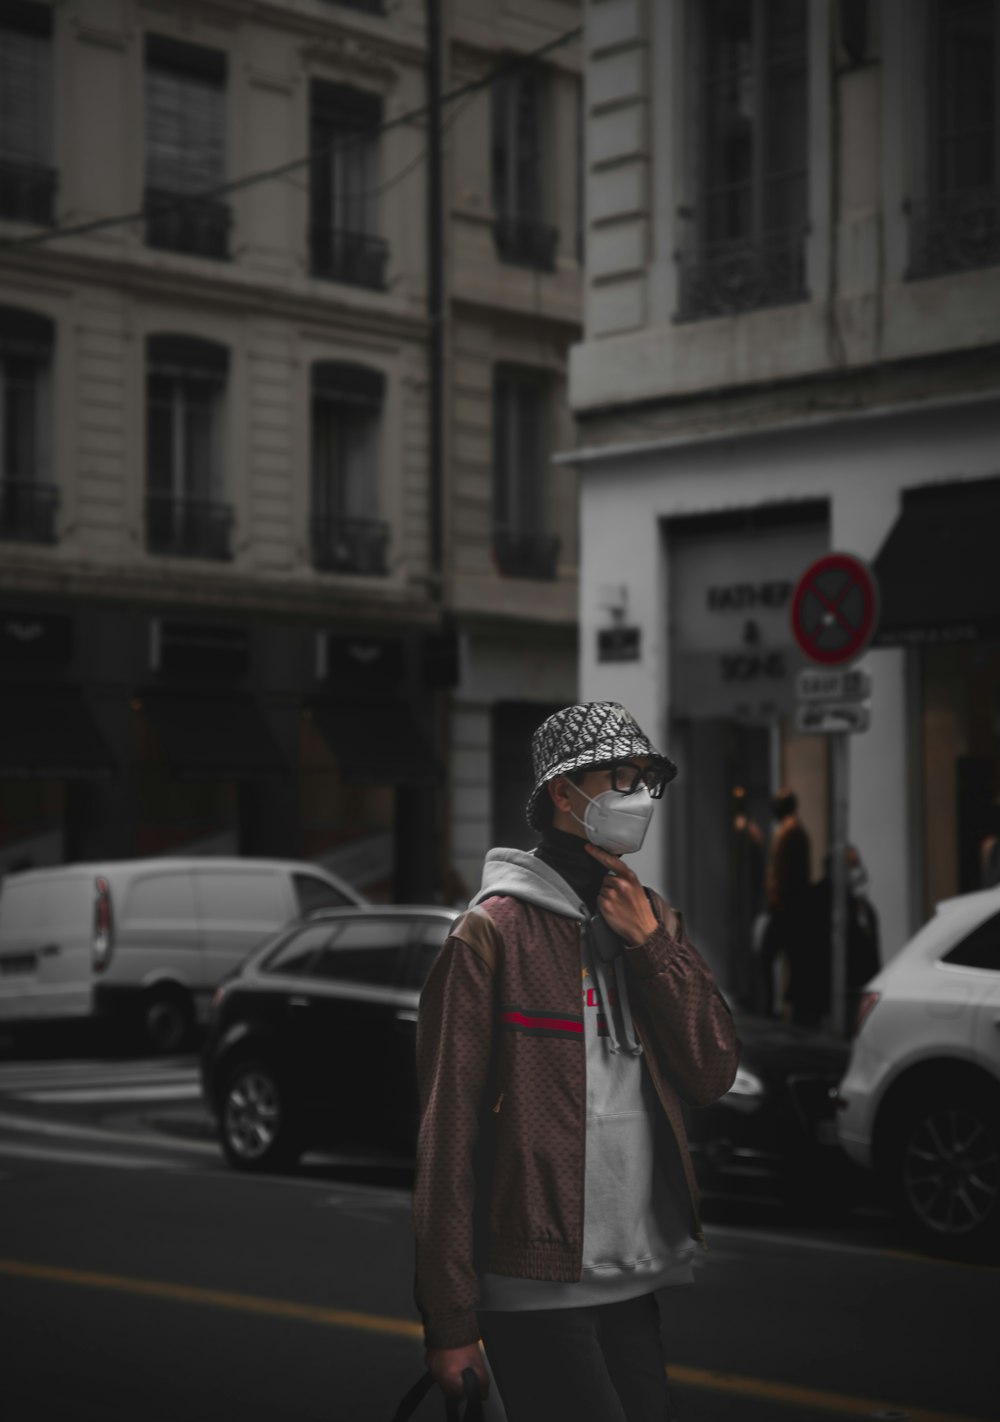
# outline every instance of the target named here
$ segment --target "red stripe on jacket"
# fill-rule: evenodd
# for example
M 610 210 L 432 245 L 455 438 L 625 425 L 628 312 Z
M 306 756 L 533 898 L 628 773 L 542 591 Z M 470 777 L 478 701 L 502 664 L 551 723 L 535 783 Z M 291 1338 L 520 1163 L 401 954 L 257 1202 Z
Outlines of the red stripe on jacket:
M 521 1012 L 513 1011 L 506 1011 L 501 1014 L 501 1021 L 507 1023 L 517 1023 L 523 1026 L 533 1028 L 544 1028 L 579 1033 L 583 1033 L 583 1022 L 577 1020 L 555 1017 L 529 1016 Z

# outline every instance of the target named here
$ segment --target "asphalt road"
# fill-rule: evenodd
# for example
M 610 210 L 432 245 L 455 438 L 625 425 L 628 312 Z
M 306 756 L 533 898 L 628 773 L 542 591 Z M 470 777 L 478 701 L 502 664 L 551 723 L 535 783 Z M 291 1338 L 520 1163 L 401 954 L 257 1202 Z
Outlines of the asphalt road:
M 72 1060 L 0 1061 L 0 1409 L 5 1422 L 178 1422 L 244 1422 L 390 1422 L 397 1399 L 422 1370 L 422 1347 L 413 1303 L 408 1170 L 384 1157 L 310 1158 L 297 1177 L 258 1179 L 235 1175 L 221 1163 L 199 1102 L 193 1062 Z M 996 1347 L 1000 1271 L 933 1261 L 898 1250 L 889 1224 L 870 1213 L 834 1225 L 812 1226 L 730 1213 L 709 1227 L 710 1251 L 698 1260 L 696 1285 L 664 1296 L 664 1336 L 681 1422 L 805 1422 L 836 1416 L 987 1422 L 1000 1416 Z M 429 1399 L 417 1418 L 442 1415 Z M 494 1398 L 486 1412 L 493 1422 L 504 1416 Z

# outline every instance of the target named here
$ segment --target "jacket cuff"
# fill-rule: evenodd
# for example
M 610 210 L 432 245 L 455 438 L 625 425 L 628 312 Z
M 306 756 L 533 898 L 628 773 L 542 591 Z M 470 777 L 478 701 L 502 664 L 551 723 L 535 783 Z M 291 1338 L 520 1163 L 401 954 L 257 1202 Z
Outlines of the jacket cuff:
M 625 949 L 624 956 L 631 971 L 639 978 L 654 976 L 664 970 L 669 960 L 681 946 L 683 939 L 683 923 L 680 914 L 677 914 L 681 933 L 675 938 L 670 935 L 661 923 L 644 943 Z
M 430 1349 L 442 1349 L 462 1347 L 479 1342 L 480 1330 L 476 1312 L 472 1310 L 465 1310 L 459 1313 L 425 1316 L 424 1321 L 425 1346 Z

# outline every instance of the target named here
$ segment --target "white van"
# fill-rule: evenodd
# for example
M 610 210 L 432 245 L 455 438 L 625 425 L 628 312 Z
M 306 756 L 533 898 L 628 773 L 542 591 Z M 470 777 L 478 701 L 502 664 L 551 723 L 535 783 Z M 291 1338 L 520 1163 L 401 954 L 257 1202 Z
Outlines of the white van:
M 176 1051 L 188 1038 L 193 1022 L 206 1020 L 213 990 L 268 934 L 313 909 L 366 903 L 358 892 L 324 868 L 305 862 L 214 857 L 179 859 L 160 858 L 71 865 L 25 871 L 7 876 L 0 887 L 0 1023 L 90 1016 L 129 1017 L 141 1026 L 149 1045 L 159 1051 Z

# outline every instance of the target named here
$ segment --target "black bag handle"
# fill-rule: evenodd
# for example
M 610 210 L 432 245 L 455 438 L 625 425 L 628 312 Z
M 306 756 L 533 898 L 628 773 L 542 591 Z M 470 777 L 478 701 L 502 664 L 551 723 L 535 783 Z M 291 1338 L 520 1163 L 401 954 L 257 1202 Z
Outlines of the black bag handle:
M 391 1422 L 408 1422 L 417 1408 L 434 1385 L 433 1379 L 429 1371 L 424 1373 L 402 1398 Z M 465 1410 L 463 1422 L 482 1422 L 483 1416 L 482 1399 L 475 1371 L 471 1367 L 463 1370 L 462 1379 L 465 1390 Z M 459 1404 L 456 1399 L 445 1397 L 446 1422 L 459 1422 Z

